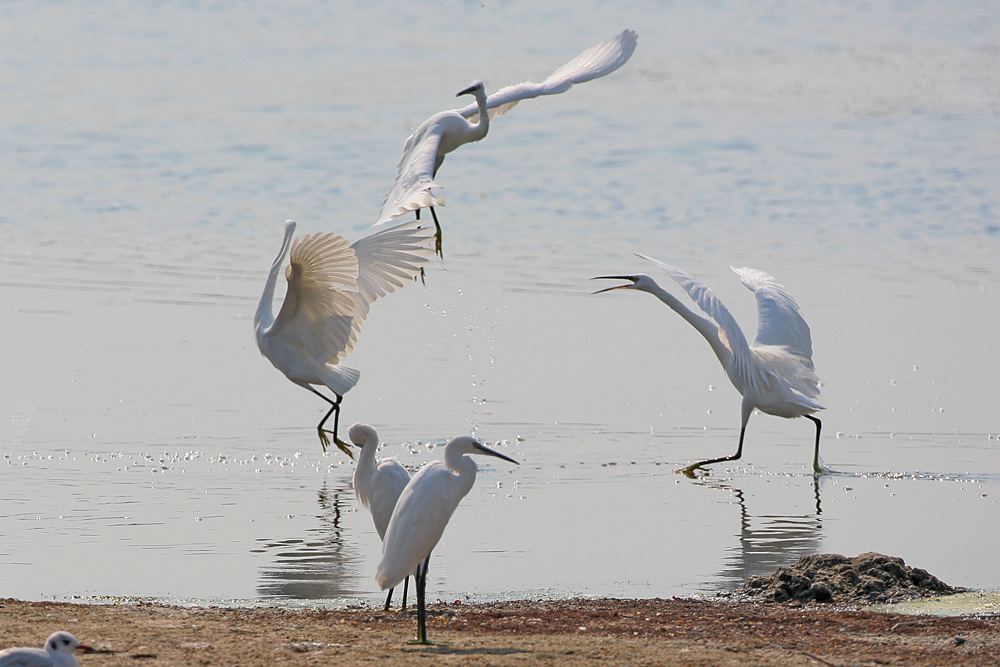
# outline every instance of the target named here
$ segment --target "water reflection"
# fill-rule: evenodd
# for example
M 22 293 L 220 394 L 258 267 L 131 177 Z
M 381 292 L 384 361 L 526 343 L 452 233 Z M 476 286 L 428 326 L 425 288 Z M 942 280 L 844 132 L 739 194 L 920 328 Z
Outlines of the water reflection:
M 721 590 L 730 590 L 741 585 L 751 575 L 769 575 L 779 567 L 791 565 L 804 555 L 821 552 L 822 534 L 822 517 L 821 488 L 828 475 L 808 476 L 787 478 L 789 496 L 782 500 L 783 506 L 790 499 L 803 508 L 808 507 L 808 511 L 790 514 L 766 512 L 766 503 L 774 501 L 773 497 L 759 494 L 750 486 L 759 483 L 771 483 L 772 479 L 718 480 L 701 478 L 699 485 L 728 492 L 739 509 L 739 527 L 736 545 L 727 549 L 723 559 L 724 565 L 718 575 L 718 585 Z M 793 496 L 796 489 L 801 492 Z
M 317 517 L 320 525 L 310 529 L 305 537 L 293 537 L 277 540 L 269 540 L 253 551 L 257 553 L 276 552 L 273 566 L 262 569 L 257 590 L 258 595 L 265 598 L 320 599 L 334 599 L 360 595 L 369 592 L 360 590 L 353 585 L 359 578 L 360 555 L 345 539 L 341 525 L 342 512 L 355 498 L 349 477 L 338 481 L 334 488 L 328 488 L 326 480 L 317 494 L 320 513 Z

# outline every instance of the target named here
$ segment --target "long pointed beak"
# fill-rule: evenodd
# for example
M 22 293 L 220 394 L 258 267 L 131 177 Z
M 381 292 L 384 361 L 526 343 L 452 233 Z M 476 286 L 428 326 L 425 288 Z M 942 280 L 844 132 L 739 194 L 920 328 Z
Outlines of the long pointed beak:
M 488 448 L 480 444 L 477 448 L 479 450 L 478 453 L 483 454 L 494 456 L 505 460 L 512 463 L 519 465 L 519 462 L 503 454 Z
M 628 284 L 620 285 L 602 289 L 594 292 L 591 294 L 598 294 L 618 289 L 627 289 L 632 288 L 636 281 L 634 277 L 630 276 L 597 276 L 591 278 L 592 280 L 597 279 L 597 280 L 604 279 L 623 280 L 630 281 Z
M 465 89 L 464 89 L 456 94 L 456 97 L 459 97 L 463 95 L 470 94 L 475 90 L 477 86 L 473 85 L 469 87 Z

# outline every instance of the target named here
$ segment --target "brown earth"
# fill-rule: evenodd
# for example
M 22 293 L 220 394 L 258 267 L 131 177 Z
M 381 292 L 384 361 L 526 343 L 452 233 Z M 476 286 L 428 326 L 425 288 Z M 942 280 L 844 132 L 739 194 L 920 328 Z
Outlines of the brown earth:
M 860 609 L 739 601 L 672 600 L 594 600 L 522 601 L 476 604 L 440 603 L 428 606 L 428 634 L 438 645 L 425 647 L 408 644 L 416 625 L 410 613 L 361 607 L 338 610 L 297 610 L 266 608 L 183 608 L 157 604 L 97 605 L 0 600 L 0 647 L 19 645 L 41 646 L 49 632 L 64 628 L 99 651 L 79 656 L 83 667 L 110 666 L 209 665 L 232 666 L 335 665 L 349 667 L 364 665 L 603 665 L 727 665 L 740 666 L 809 665 L 865 666 L 1000 665 L 1000 617 L 956 618 L 904 616 Z

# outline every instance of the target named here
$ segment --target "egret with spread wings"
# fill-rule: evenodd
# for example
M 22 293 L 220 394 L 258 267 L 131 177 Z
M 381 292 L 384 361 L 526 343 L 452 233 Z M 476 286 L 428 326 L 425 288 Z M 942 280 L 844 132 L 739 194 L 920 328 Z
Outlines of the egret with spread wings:
M 627 284 L 600 290 L 596 293 L 620 289 L 635 289 L 653 294 L 693 326 L 708 342 L 722 364 L 729 379 L 743 397 L 738 449 L 734 455 L 701 461 L 688 466 L 681 471 L 691 475 L 696 468 L 715 463 L 740 459 L 748 420 L 755 408 L 765 413 L 786 418 L 805 417 L 815 423 L 814 473 L 828 472 L 819 457 L 821 421 L 811 414 L 825 408 L 817 400 L 820 390 L 812 359 L 811 333 L 793 297 L 769 274 L 750 268 L 732 268 L 756 297 L 758 312 L 758 327 L 754 341 L 749 343 L 731 313 L 711 289 L 684 271 L 636 252 L 639 257 L 654 263 L 676 281 L 709 317 L 699 316 L 647 275 L 600 276 L 595 279 L 617 279 L 631 281 Z
M 555 71 L 541 83 L 525 82 L 504 88 L 487 97 L 483 83 L 478 80 L 457 95 L 474 95 L 475 102 L 463 108 L 437 113 L 422 123 L 405 142 L 396 179 L 385 198 L 376 225 L 384 223 L 411 210 L 418 211 L 429 206 L 437 231 L 436 251 L 440 254 L 441 233 L 434 207 L 445 202 L 432 193 L 432 189 L 441 187 L 433 180 L 446 155 L 464 144 L 481 140 L 487 135 L 491 119 L 506 113 L 522 100 L 564 92 L 574 85 L 604 76 L 618 69 L 628 61 L 636 47 L 637 35 L 633 30 L 625 30 L 614 38 L 590 48 Z
M 433 253 L 431 246 L 433 231 L 412 221 L 377 232 L 350 244 L 338 234 L 313 234 L 291 240 L 297 223 L 290 220 L 285 223 L 285 231 L 280 250 L 271 267 L 254 319 L 257 345 L 262 354 L 292 382 L 318 395 L 330 404 L 330 408 L 318 425 L 317 430 L 324 453 L 332 440 L 345 453 L 352 456 L 349 446 L 338 438 L 339 409 L 343 396 L 359 379 L 360 371 L 340 365 L 340 360 L 354 348 L 362 325 L 373 301 L 410 283 Z M 290 248 L 290 262 L 286 269 L 287 291 L 276 318 L 272 313 L 272 302 L 277 278 Z M 319 391 L 313 385 L 325 386 L 335 395 L 332 399 Z M 333 432 L 323 427 L 332 413 L 334 417 Z

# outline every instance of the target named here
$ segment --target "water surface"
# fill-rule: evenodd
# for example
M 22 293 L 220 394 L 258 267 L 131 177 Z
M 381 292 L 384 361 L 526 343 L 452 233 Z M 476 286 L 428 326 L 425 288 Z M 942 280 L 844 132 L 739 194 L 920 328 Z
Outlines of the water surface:
M 380 547 L 369 517 L 352 498 L 350 461 L 320 454 L 314 428 L 324 404 L 281 377 L 255 350 L 252 315 L 286 218 L 298 219 L 301 233 L 335 231 L 353 240 L 369 232 L 408 132 L 428 115 L 455 104 L 453 93 L 479 77 L 491 88 L 543 75 L 588 46 L 628 26 L 640 31 L 639 49 L 623 70 L 554 98 L 527 101 L 495 123 L 488 138 L 449 157 L 439 176 L 446 189 L 445 257 L 428 268 L 428 279 L 376 303 L 348 363 L 364 373 L 344 402 L 343 421 L 375 424 L 389 453 L 416 469 L 454 435 L 473 432 L 522 463 L 483 460 L 479 478 L 436 549 L 428 588 L 440 599 L 586 595 L 653 596 L 712 594 L 812 552 L 888 552 L 955 585 L 996 589 L 1000 483 L 1000 428 L 995 417 L 1000 359 L 989 346 L 998 316 L 1000 20 L 990 3 L 879 7 L 842 2 L 820 8 L 760 7 L 735 1 L 689 8 L 642 2 L 620 4 L 438 3 L 393 11 L 317 4 L 83 6 L 64 2 L 7 5 L 2 11 L 0 282 L 6 406 L 0 426 L 0 562 L 6 572 L 0 595 L 34 600 L 142 596 L 174 600 L 309 603 L 379 599 L 373 580 Z M 711 285 L 750 333 L 755 303 L 728 266 L 751 266 L 772 272 L 796 296 L 811 327 L 825 405 L 823 458 L 837 473 L 816 479 L 810 473 L 812 424 L 754 415 L 742 461 L 693 481 L 673 471 L 694 460 L 735 450 L 740 401 L 705 343 L 678 317 L 648 295 L 618 292 L 593 298 L 593 274 L 654 272 L 633 250 L 679 265 Z

